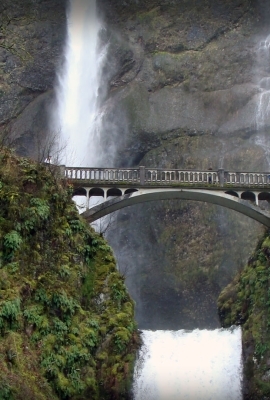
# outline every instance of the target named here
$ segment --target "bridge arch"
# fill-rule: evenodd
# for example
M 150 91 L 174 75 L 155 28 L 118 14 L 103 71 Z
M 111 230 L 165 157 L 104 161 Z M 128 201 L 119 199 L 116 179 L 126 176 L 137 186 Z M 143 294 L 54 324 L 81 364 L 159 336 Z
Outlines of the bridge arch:
M 225 193 L 229 195 L 234 196 L 238 198 L 239 198 L 239 197 L 238 193 L 232 190 L 227 191 Z
M 90 189 L 89 192 L 89 198 L 93 196 L 96 196 L 105 197 L 104 191 L 103 189 L 94 187 L 95 188 Z
M 270 202 L 270 193 L 268 192 L 261 192 L 260 194 L 259 192 L 258 199 L 259 200 L 265 200 L 269 202 Z
M 249 191 L 246 191 L 241 194 L 241 199 L 250 201 L 254 203 L 256 202 L 256 196 L 253 192 Z
M 128 194 L 133 193 L 138 191 L 138 189 L 132 188 L 125 190 L 124 194 Z
M 122 196 L 122 191 L 120 189 L 116 188 L 112 188 L 108 189 L 107 193 L 107 197 L 114 196 L 112 197 Z
M 218 205 L 237 211 L 259 222 L 268 227 L 270 227 L 270 214 L 246 200 L 219 191 L 211 190 L 181 189 L 146 189 L 126 194 L 121 196 L 104 202 L 88 210 L 81 214 L 84 218 L 90 222 L 93 222 L 98 219 L 122 208 L 136 204 L 150 201 L 161 200 L 177 199 L 201 201 Z M 255 198 L 255 193 L 249 192 L 253 194 Z
M 72 196 L 72 197 L 77 196 L 87 196 L 87 192 L 85 188 L 81 187 L 77 188 L 73 191 Z

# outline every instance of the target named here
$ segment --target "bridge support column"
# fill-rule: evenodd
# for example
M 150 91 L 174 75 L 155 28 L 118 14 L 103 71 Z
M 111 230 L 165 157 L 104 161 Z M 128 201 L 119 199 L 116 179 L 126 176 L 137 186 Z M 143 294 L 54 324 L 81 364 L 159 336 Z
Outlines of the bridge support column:
M 90 188 L 84 188 L 86 191 L 86 210 L 90 209 L 89 208 L 89 196 Z
M 258 194 L 256 192 L 255 194 L 255 201 L 257 206 L 259 206 Z
M 140 168 L 140 184 L 143 185 L 145 184 L 145 167 L 143 166 L 138 167 Z
M 220 186 L 223 186 L 224 184 L 224 169 L 218 169 L 218 177 Z

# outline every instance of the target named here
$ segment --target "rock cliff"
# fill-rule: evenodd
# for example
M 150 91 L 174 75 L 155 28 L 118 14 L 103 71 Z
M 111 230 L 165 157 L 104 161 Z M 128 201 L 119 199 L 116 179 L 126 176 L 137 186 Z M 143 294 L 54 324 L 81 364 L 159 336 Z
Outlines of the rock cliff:
M 109 44 L 107 61 L 103 68 L 104 88 L 102 92 L 105 115 L 103 123 L 103 139 L 109 149 L 116 148 L 115 159 L 108 153 L 103 161 L 117 165 L 138 165 L 179 168 L 219 168 L 242 170 L 269 170 L 269 147 L 268 143 L 269 121 L 268 98 L 269 60 L 267 36 L 270 32 L 268 18 L 270 7 L 270 1 L 230 1 L 220 0 L 180 1 L 100 0 L 98 4 L 100 15 L 107 29 L 100 39 Z M 137 317 L 141 327 L 158 328 L 204 327 L 218 325 L 215 302 L 219 292 L 242 266 L 253 248 L 263 227 L 234 212 L 205 204 L 162 202 L 121 211 L 108 237 L 114 248 L 121 270 L 125 273 L 130 290 L 137 304 Z M 53 97 L 53 86 L 57 69 L 61 63 L 65 28 L 65 3 L 55 0 L 31 1 L 9 3 L 5 0 L 1 4 L 0 42 L 2 75 L 1 80 L 0 117 L 1 129 L 17 147 L 21 154 L 38 156 L 38 148 L 48 131 L 48 118 Z
M 102 3 L 101 7 L 110 39 L 110 51 L 104 75 L 108 80 L 109 90 L 105 106 L 107 110 L 105 128 L 117 145 L 117 165 L 139 164 L 151 167 L 186 168 L 220 168 L 242 170 L 269 170 L 268 144 L 269 116 L 265 105 L 260 108 L 266 90 L 264 86 L 269 76 L 269 55 L 265 50 L 265 41 L 269 32 L 268 22 L 266 18 L 269 2 L 196 1 L 167 2 L 151 1 L 134 3 L 116 1 Z M 131 292 L 137 303 L 137 317 L 140 325 L 149 328 L 185 328 L 217 326 L 218 322 L 215 303 L 218 292 L 242 266 L 263 228 L 244 217 L 233 212 L 205 204 L 164 202 L 154 205 L 145 205 L 119 213 L 119 222 L 109 238 L 114 247 L 119 264 L 128 265 L 127 280 Z M 121 250 L 116 244 L 121 243 Z M 112 126 L 119 129 L 110 130 Z

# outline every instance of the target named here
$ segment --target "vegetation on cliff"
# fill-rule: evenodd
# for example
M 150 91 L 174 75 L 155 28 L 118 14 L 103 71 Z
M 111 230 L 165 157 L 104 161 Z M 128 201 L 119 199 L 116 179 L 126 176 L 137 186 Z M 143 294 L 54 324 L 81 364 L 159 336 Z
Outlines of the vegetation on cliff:
M 67 182 L 61 182 L 50 168 L 35 163 L 28 159 L 15 157 L 8 149 L 0 149 L 0 367 L 1 371 L 0 384 L 0 399 L 5 400 L 26 399 L 31 400 L 120 398 L 127 390 L 128 380 L 131 376 L 135 351 L 138 342 L 134 317 L 134 305 L 127 292 L 122 278 L 117 271 L 112 251 L 103 238 L 98 235 L 81 219 L 71 198 L 72 189 Z
M 244 374 L 245 380 L 245 399 L 257 399 L 261 398 L 270 399 L 270 288 L 270 231 L 267 231 L 259 243 L 254 253 L 241 273 L 239 273 L 232 283 L 225 288 L 220 295 L 218 302 L 219 312 L 223 327 L 228 327 L 234 324 L 242 325 L 243 339 Z

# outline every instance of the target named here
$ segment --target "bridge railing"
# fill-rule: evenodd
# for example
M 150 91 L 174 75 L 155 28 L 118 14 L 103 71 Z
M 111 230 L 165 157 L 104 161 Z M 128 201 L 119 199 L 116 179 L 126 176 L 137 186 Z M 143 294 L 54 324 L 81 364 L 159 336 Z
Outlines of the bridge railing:
M 129 182 L 140 183 L 140 173 L 138 168 L 121 169 L 115 168 L 80 168 L 67 167 L 65 170 L 65 177 L 69 179 L 80 180 L 87 180 L 101 182 L 106 182 L 110 183 L 115 182 Z
M 82 180 L 94 183 L 133 183 L 141 185 L 150 184 L 161 184 L 168 185 L 176 183 L 197 184 L 214 184 L 221 185 L 226 184 L 238 186 L 263 185 L 270 185 L 270 173 L 237 172 L 225 171 L 223 168 L 216 171 L 210 170 L 199 171 L 195 170 L 167 169 L 155 168 L 146 168 L 142 166 L 138 168 L 100 168 L 64 167 L 66 178 L 78 181 Z
M 151 168 L 140 167 L 138 168 L 99 168 L 65 167 L 65 177 L 74 180 L 87 180 L 104 183 L 123 182 L 129 182 L 138 183 L 142 185 L 152 183 L 170 184 L 171 183 L 219 183 L 219 176 L 217 171 L 206 171 L 186 170 Z
M 234 185 L 238 184 L 239 185 L 268 185 L 270 182 L 270 174 L 264 173 L 239 172 L 226 172 L 225 175 L 225 179 L 226 183 Z
M 157 169 L 145 168 L 145 182 L 150 183 L 165 183 L 163 184 L 176 183 L 219 183 L 219 179 L 218 172 L 209 170 L 205 171 L 187 170 L 165 169 Z

